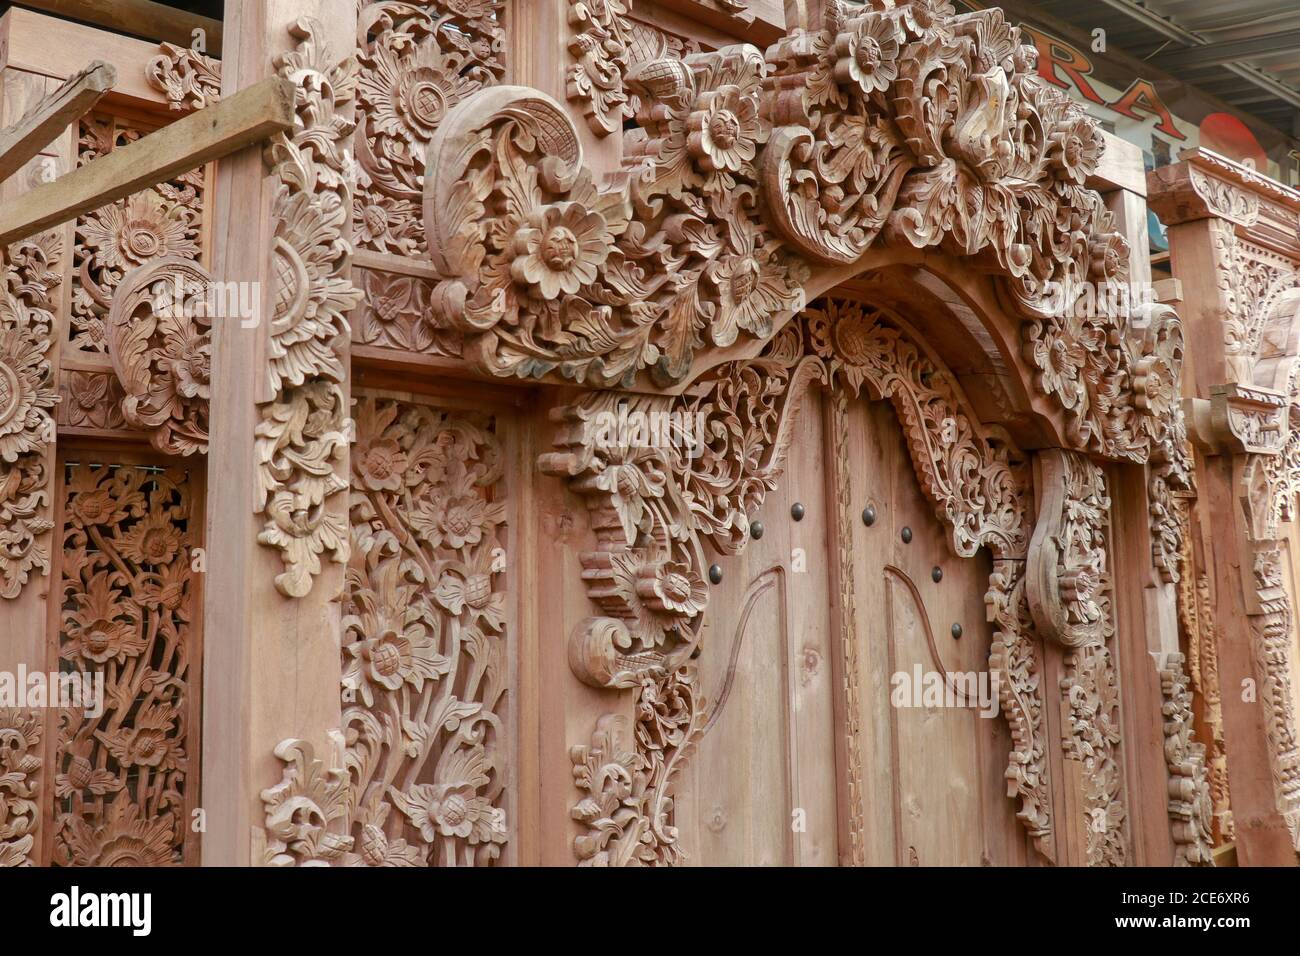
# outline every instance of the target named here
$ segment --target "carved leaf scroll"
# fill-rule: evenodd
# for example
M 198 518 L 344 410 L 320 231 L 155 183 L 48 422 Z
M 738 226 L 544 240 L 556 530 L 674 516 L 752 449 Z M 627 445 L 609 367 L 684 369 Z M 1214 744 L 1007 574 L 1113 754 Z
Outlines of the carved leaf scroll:
M 285 570 L 276 579 L 276 586 L 286 597 L 301 597 L 310 592 L 323 552 L 339 563 L 345 562 L 348 548 L 347 523 L 336 496 L 347 489 L 347 480 L 339 473 L 347 459 L 344 359 L 349 341 L 348 313 L 362 297 L 349 276 L 352 247 L 346 235 L 353 201 L 345 145 L 353 132 L 352 105 L 356 80 L 354 55 L 337 62 L 319 38 L 320 23 L 304 18 L 291 29 L 297 48 L 276 58 L 276 70 L 298 88 L 295 130 L 275 135 L 267 151 L 279 184 L 273 207 L 275 226 L 273 274 L 275 281 L 267 343 L 266 391 L 273 398 L 262 406 L 262 422 L 256 427 L 260 511 L 267 517 L 258 542 L 279 549 Z
M 17 598 L 33 572 L 44 576 L 49 570 L 48 532 L 52 529 L 50 475 L 46 458 L 56 436 L 52 410 L 60 398 L 54 386 L 50 361 L 55 326 L 53 293 L 58 284 L 60 246 L 55 233 L 13 245 L 0 260 L 0 394 L 0 599 Z
M 164 42 L 159 45 L 160 53 L 149 60 L 146 69 L 146 78 L 150 85 L 167 96 L 170 110 L 199 110 L 220 100 L 221 76 L 221 62 L 194 49 Z
M 39 850 L 36 841 L 40 834 L 41 781 L 44 753 L 41 742 L 44 721 L 39 711 L 0 707 L 0 868 L 33 866 L 38 862 Z
M 211 278 L 200 264 L 180 258 L 163 258 L 127 272 L 116 290 L 106 322 L 110 358 L 124 393 L 120 403 L 125 423 L 150 432 L 152 444 L 164 453 L 183 455 L 207 453 L 211 352 L 211 319 L 208 315 Z

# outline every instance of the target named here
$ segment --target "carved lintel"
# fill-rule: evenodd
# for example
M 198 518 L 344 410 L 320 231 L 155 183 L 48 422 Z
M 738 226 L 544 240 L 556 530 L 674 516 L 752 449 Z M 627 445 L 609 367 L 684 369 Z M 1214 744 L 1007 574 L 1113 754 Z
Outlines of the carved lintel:
M 602 23 L 618 24 L 617 3 L 574 2 L 580 55 L 611 61 L 595 73 L 614 91 L 619 77 L 639 111 L 623 134 L 623 168 L 599 182 L 583 161 L 574 124 L 560 104 L 536 89 L 494 87 L 473 92 L 450 111 L 430 140 L 423 197 L 432 263 L 440 278 L 429 300 L 434 323 L 466 333 L 465 356 L 492 376 L 565 378 L 602 387 L 678 383 L 691 376 L 701 349 L 722 349 L 746 338 L 765 340 L 803 306 L 813 270 L 849 265 L 883 244 L 977 258 L 1025 322 L 1024 358 L 1040 373 L 1042 390 L 1060 409 L 1072 442 L 1106 456 L 1144 460 L 1150 447 L 1131 386 L 1137 355 L 1126 339 L 1127 310 L 1064 320 L 1053 305 L 1059 290 L 1124 281 L 1128 251 L 1100 197 L 1085 186 L 1103 148 L 1100 131 L 1081 109 L 1037 78 L 1019 33 L 996 8 L 957 16 L 946 2 L 923 0 L 876 9 L 828 1 L 819 22 L 794 30 L 764 51 L 741 45 L 682 57 L 664 56 L 619 68 L 621 41 Z M 602 112 L 603 132 L 622 111 L 620 98 Z M 934 110 L 936 96 L 953 108 Z

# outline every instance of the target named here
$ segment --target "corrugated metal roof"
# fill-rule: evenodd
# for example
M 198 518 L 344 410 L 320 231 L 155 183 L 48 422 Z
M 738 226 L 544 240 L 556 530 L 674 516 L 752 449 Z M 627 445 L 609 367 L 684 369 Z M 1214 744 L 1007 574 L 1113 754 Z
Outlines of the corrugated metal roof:
M 1263 120 L 1284 133 L 1300 137 L 1300 0 L 1072 0 L 1033 0 L 1032 7 L 1086 31 L 1105 29 L 1107 42 L 1177 78 Z

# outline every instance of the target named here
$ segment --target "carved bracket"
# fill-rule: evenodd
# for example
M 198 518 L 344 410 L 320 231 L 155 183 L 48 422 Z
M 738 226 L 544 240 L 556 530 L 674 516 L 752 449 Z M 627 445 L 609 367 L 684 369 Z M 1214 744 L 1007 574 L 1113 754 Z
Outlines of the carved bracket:
M 1051 448 L 1039 453 L 1042 502 L 1030 547 L 1027 580 L 1028 602 L 1040 634 L 1070 648 L 1102 642 L 1108 624 L 1102 593 L 1108 574 L 1106 532 L 1110 504 L 1100 469 L 1083 455 Z
M 1184 403 L 1193 439 L 1208 455 L 1243 453 L 1273 455 L 1279 454 L 1286 444 L 1290 426 L 1289 404 L 1284 393 L 1271 389 L 1238 384 L 1212 386 L 1210 399 L 1186 399 Z

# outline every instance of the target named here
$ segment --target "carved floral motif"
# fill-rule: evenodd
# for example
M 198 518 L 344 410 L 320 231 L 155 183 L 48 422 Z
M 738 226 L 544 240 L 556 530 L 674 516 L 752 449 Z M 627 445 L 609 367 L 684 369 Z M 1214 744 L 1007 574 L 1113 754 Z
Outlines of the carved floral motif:
M 594 133 L 600 137 L 623 130 L 623 121 L 634 116 L 624 84 L 624 73 L 627 67 L 633 24 L 628 15 L 630 4 L 627 0 L 569 0 L 570 50 L 573 62 L 567 73 L 567 97 L 580 104 Z
M 40 825 L 41 771 L 44 760 L 41 744 L 43 721 L 40 712 L 0 707 L 0 868 L 36 865 L 38 854 L 36 843 Z
M 0 431 L 0 599 L 17 598 L 32 573 L 49 574 L 48 533 L 53 526 L 47 457 L 56 433 L 52 410 L 60 398 L 54 386 L 49 356 L 54 332 L 54 291 L 59 283 L 60 245 L 54 233 L 13 245 L 0 260 Z
M 200 168 L 177 176 L 117 202 L 85 214 L 77 220 L 73 262 L 74 272 L 70 334 L 72 346 L 81 351 L 104 352 L 108 350 L 106 321 L 120 282 L 127 271 L 168 256 L 196 262 L 200 259 L 200 236 L 204 202 L 204 170 Z M 147 132 L 118 117 L 92 115 L 82 119 L 78 153 L 79 167 L 120 146 L 135 142 Z
M 420 213 L 428 143 L 451 109 L 477 90 L 494 84 L 504 71 L 504 32 L 500 20 L 501 0 L 425 0 L 415 3 L 369 0 L 361 8 L 358 24 L 357 132 L 355 145 L 358 175 L 352 215 L 355 240 L 359 248 L 423 258 L 426 248 Z
M 78 709 L 60 711 L 52 784 L 58 804 L 54 817 L 54 861 L 61 866 L 151 866 L 190 862 L 189 811 L 196 803 L 189 784 L 194 738 L 190 719 L 196 713 L 202 650 L 193 619 L 198 602 L 191 557 L 201 516 L 194 514 L 187 475 L 182 470 L 108 466 L 69 465 L 67 472 L 61 594 L 64 606 L 58 654 L 71 670 L 104 675 L 104 708 L 97 717 Z
M 1205 745 L 1194 741 L 1192 730 L 1192 696 L 1182 654 L 1170 654 L 1160 672 L 1163 704 L 1166 761 L 1169 773 L 1169 809 L 1178 865 L 1212 865 L 1212 823 L 1213 807 L 1206 768 Z
M 342 772 L 326 770 L 300 742 L 286 741 L 276 753 L 289 765 L 281 784 L 266 791 L 268 863 L 389 866 L 487 865 L 498 858 L 509 832 L 505 809 L 508 778 L 507 731 L 501 716 L 509 694 L 510 665 L 505 627 L 503 457 L 489 418 L 438 411 L 422 405 L 364 398 L 357 409 L 357 442 L 352 461 L 351 552 L 344 603 L 342 669 L 343 733 Z M 308 801 L 319 809 L 303 814 Z

